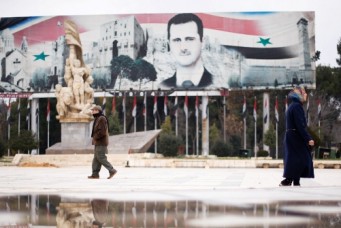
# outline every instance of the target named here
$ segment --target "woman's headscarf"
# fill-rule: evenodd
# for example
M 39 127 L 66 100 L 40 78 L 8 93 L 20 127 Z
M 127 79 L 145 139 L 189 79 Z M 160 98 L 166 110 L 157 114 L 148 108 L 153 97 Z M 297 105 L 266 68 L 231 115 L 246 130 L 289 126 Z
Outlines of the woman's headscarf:
M 296 100 L 302 103 L 304 102 L 304 98 L 303 94 L 305 94 L 305 90 L 304 87 L 300 86 L 297 86 L 289 92 L 288 97 L 289 99 Z

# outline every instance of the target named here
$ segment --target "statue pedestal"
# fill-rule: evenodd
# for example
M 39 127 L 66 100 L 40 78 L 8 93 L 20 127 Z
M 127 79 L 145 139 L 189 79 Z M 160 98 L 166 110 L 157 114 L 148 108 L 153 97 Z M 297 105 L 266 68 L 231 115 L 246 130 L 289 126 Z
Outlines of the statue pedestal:
M 93 146 L 91 143 L 91 133 L 92 127 L 91 120 L 79 122 L 73 122 L 69 121 L 61 121 L 61 142 L 54 145 L 46 149 L 46 154 L 86 154 L 93 153 Z
M 71 147 L 69 146 L 76 147 L 83 147 L 88 146 L 91 139 L 91 127 L 90 123 L 61 123 L 61 146 L 64 147 Z

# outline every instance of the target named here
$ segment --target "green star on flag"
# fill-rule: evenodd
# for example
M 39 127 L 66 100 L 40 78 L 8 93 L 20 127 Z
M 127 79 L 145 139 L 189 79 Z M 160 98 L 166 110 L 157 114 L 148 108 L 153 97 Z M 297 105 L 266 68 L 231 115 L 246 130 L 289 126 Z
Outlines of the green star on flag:
M 266 46 L 268 44 L 273 44 L 270 42 L 270 38 L 265 39 L 260 37 L 259 39 L 261 39 L 256 43 L 260 43 L 264 46 Z
M 49 56 L 50 55 L 47 55 L 43 52 L 42 52 L 38 55 L 34 55 L 35 58 L 34 61 L 38 60 L 42 60 L 45 61 L 45 58 Z

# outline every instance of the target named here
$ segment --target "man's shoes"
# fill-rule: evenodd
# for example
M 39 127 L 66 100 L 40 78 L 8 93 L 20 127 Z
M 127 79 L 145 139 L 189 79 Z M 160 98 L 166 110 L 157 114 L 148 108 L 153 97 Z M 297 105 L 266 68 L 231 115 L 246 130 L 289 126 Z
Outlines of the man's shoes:
M 99 179 L 99 176 L 93 175 L 89 176 L 88 175 L 88 179 Z
M 291 186 L 292 182 L 292 180 L 290 179 L 285 178 L 287 179 L 282 180 L 279 185 L 280 186 Z
M 106 179 L 111 179 L 117 172 L 117 170 L 112 170 L 114 171 L 109 172 L 109 177 Z

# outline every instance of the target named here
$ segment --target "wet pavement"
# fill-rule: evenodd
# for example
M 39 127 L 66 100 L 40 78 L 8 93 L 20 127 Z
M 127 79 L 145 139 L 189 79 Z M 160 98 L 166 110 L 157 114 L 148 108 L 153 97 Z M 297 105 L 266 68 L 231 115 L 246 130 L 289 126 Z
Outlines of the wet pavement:
M 282 169 L 227 168 L 135 168 L 117 167 L 118 173 L 111 179 L 107 180 L 108 172 L 103 169 L 100 174 L 101 179 L 86 179 L 90 172 L 90 167 L 83 166 L 58 168 L 50 167 L 11 167 L 0 167 L 0 227 L 58 227 L 91 227 L 94 221 L 105 223 L 104 227 L 341 227 L 341 173 L 339 169 L 315 169 L 315 179 L 301 179 L 301 187 L 277 187 L 282 178 Z

